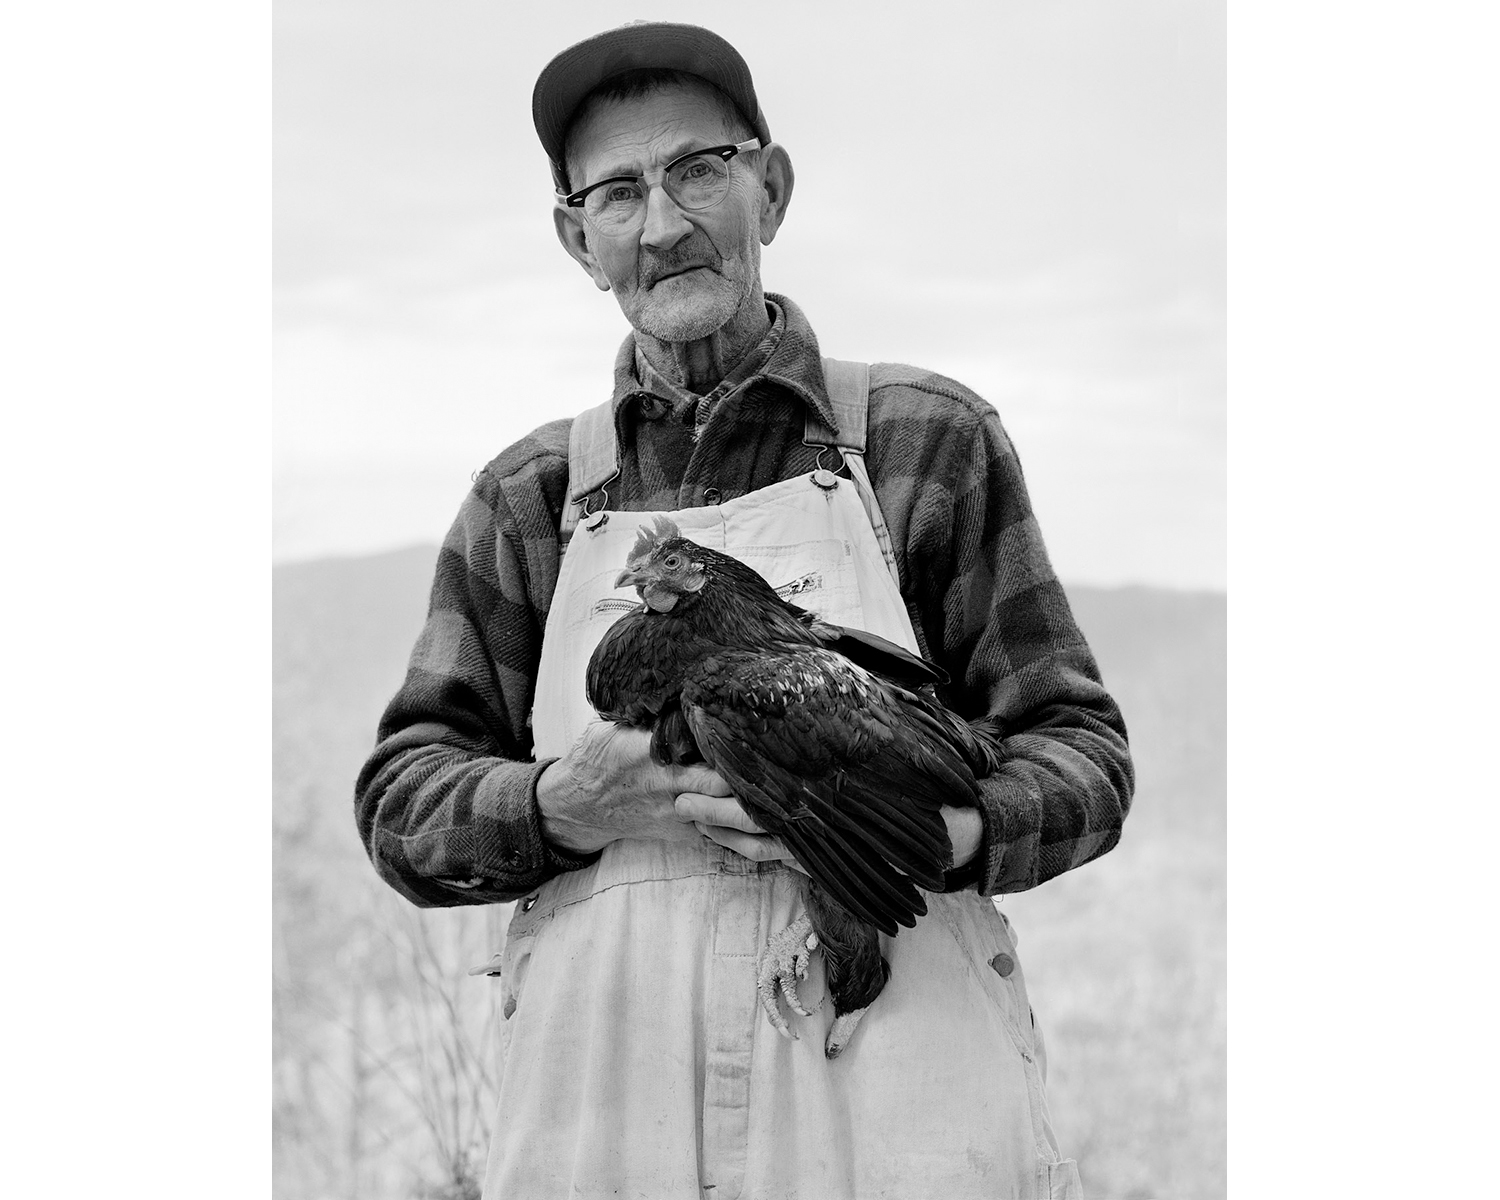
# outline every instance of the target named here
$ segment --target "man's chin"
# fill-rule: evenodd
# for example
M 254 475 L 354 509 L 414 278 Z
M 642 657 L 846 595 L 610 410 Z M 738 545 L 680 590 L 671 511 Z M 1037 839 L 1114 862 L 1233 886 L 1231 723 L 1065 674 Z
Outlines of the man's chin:
M 737 309 L 737 298 L 722 278 L 705 271 L 696 271 L 684 276 L 675 276 L 654 285 L 631 323 L 643 333 L 664 342 L 686 342 L 706 338 L 729 322 Z M 707 286 L 684 286 L 691 277 L 703 278 Z

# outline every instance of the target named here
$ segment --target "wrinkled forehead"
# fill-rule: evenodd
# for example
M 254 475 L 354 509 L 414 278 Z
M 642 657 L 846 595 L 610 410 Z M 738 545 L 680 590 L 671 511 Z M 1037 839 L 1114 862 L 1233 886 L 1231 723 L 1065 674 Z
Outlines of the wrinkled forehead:
M 660 85 L 645 94 L 624 98 L 604 96 L 588 99 L 570 126 L 566 141 L 566 155 L 572 186 L 616 174 L 637 174 L 661 166 L 684 153 L 710 145 L 741 140 L 743 121 L 733 109 L 732 103 L 709 84 L 690 81 Z

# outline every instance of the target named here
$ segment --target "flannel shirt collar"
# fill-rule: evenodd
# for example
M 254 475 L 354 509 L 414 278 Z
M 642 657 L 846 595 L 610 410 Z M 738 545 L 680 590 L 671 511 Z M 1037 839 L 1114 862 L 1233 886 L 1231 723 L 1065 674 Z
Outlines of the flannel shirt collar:
M 617 428 L 631 417 L 625 406 L 636 399 L 644 416 L 658 416 L 669 410 L 684 418 L 691 411 L 700 426 L 722 398 L 763 379 L 797 395 L 828 427 L 836 427 L 836 418 L 828 396 L 817 339 L 801 310 L 785 296 L 767 292 L 766 299 L 772 325 L 765 338 L 742 358 L 710 393 L 701 397 L 686 391 L 651 368 L 637 348 L 633 332 L 626 337 L 615 359 L 613 407 Z

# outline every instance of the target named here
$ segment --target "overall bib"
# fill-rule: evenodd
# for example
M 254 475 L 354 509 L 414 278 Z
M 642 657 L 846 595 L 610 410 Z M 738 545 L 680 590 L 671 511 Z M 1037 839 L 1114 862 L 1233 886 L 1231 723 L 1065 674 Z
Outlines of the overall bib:
M 802 876 L 783 863 L 757 864 L 700 837 L 692 842 L 616 841 L 589 867 L 557 877 L 516 905 L 501 963 L 503 1010 L 500 1098 L 484 1189 L 486 1200 L 615 1197 L 649 1200 L 809 1200 L 1079 1197 L 1076 1165 L 1060 1158 L 1045 1100 L 1042 1055 L 1009 925 L 991 902 L 972 891 L 926 895 L 929 914 L 895 938 L 881 938 L 891 977 L 841 1057 L 827 1061 L 822 1044 L 832 1017 L 818 953 L 799 992 L 813 1017 L 787 1016 L 798 1041 L 778 1036 L 757 1004 L 757 961 L 767 939 L 802 914 Z M 746 560 L 787 597 L 832 622 L 866 629 L 915 650 L 917 644 L 894 574 L 894 559 L 862 461 L 868 381 L 861 366 L 826 362 L 840 430 L 809 424 L 809 442 L 840 446 L 853 479 L 817 470 L 719 505 L 670 512 L 685 537 Z M 607 627 L 637 602 L 633 592 L 613 587 L 639 529 L 658 514 L 607 511 L 589 515 L 568 546 L 550 611 L 533 715 L 537 757 L 562 756 L 596 715 L 585 697 L 584 667 Z M 570 479 L 586 481 L 615 450 L 608 409 L 581 417 L 570 456 Z

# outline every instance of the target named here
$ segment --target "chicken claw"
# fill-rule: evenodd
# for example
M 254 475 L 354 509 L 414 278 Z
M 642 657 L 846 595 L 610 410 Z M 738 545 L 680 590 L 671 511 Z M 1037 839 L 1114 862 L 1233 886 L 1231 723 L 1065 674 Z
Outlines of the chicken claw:
M 808 916 L 804 914 L 787 927 L 771 937 L 761 955 L 758 966 L 758 990 L 760 1002 L 771 1024 L 782 1036 L 797 1040 L 797 1035 L 789 1027 L 779 1008 L 777 985 L 789 1008 L 801 1016 L 813 1015 L 800 1002 L 796 988 L 797 981 L 806 978 L 813 951 L 818 948 L 819 943 Z

